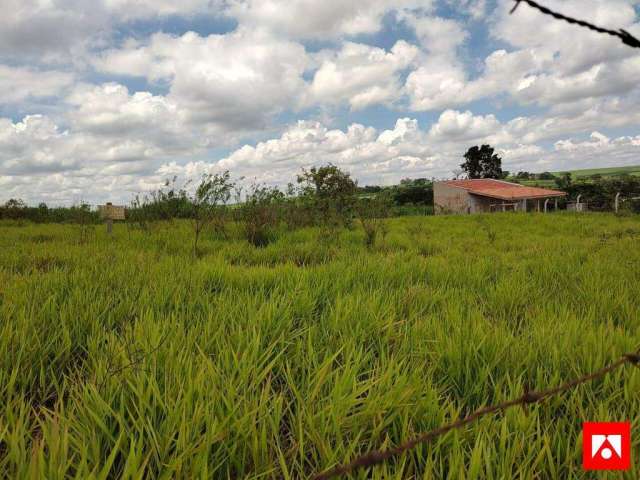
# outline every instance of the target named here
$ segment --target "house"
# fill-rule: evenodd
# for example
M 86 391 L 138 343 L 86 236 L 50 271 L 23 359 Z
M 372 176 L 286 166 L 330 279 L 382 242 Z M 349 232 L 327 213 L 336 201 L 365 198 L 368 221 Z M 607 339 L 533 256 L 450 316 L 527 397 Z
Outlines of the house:
M 547 211 L 549 201 L 553 199 L 553 206 L 557 209 L 557 199 L 568 195 L 564 192 L 555 190 L 524 186 L 519 184 L 493 179 L 471 179 L 467 180 L 457 180 L 434 182 L 434 205 L 436 214 L 475 213 L 502 211 Z

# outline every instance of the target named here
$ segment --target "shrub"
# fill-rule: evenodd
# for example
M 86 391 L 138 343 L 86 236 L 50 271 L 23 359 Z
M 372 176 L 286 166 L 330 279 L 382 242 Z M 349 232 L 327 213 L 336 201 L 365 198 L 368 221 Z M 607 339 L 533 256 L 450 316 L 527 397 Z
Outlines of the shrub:
M 194 232 L 194 242 L 193 249 L 196 256 L 198 253 L 198 244 L 200 236 L 204 228 L 209 225 L 215 225 L 217 231 L 224 230 L 225 209 L 235 185 L 231 180 L 229 171 L 226 171 L 220 174 L 207 174 L 203 175 L 199 184 L 190 200 L 191 206 L 191 216 Z
M 385 237 L 388 230 L 386 226 L 385 219 L 390 215 L 392 204 L 391 196 L 386 192 L 382 192 L 372 197 L 360 199 L 357 203 L 356 208 L 358 218 L 365 234 L 365 243 L 368 248 L 373 248 L 379 236 Z
M 240 210 L 244 226 L 245 235 L 248 242 L 257 247 L 263 247 L 269 244 L 273 240 L 275 232 L 279 222 L 280 212 L 285 196 L 281 191 L 274 187 L 253 185 L 250 190 L 243 205 Z
M 349 173 L 344 172 L 332 164 L 320 167 L 313 167 L 308 171 L 304 169 L 297 179 L 297 183 L 301 185 L 300 195 L 307 201 L 312 204 L 315 215 L 315 223 L 336 226 L 348 226 L 352 223 L 356 199 L 357 183 L 351 178 Z
M 145 231 L 149 231 L 152 223 L 158 221 L 165 221 L 180 218 L 191 218 L 193 211 L 193 206 L 186 189 L 191 182 L 187 181 L 182 187 L 177 187 L 177 177 L 173 177 L 171 180 L 167 179 L 163 187 L 157 190 L 151 192 L 143 196 L 137 195 L 132 202 L 130 207 L 127 212 L 127 218 L 130 223 Z

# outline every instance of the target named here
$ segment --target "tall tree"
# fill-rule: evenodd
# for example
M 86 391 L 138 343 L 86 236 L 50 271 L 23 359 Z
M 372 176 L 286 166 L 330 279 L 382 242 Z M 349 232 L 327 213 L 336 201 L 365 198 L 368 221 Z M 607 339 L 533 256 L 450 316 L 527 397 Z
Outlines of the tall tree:
M 476 146 L 472 147 L 465 153 L 464 157 L 466 161 L 459 166 L 467 173 L 468 178 L 472 179 L 485 178 L 490 178 L 499 179 L 504 178 L 504 173 L 501 167 L 502 161 L 501 157 L 494 153 L 494 148 L 489 145 L 483 145 L 480 147 Z

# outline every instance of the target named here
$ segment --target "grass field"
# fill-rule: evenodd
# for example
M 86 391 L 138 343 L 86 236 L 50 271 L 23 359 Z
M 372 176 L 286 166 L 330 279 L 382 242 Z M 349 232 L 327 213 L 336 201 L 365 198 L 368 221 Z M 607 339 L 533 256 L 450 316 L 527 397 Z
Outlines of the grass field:
M 577 170 L 570 171 L 573 179 L 577 179 L 596 175 L 600 175 L 605 178 L 621 176 L 622 175 L 629 175 L 640 176 L 640 165 L 638 166 L 615 167 Z M 566 172 L 552 172 L 556 175 L 559 176 Z
M 149 235 L 117 224 L 113 240 L 100 227 L 81 244 L 79 226 L 0 224 L 0 473 L 5 478 L 201 478 L 300 479 L 373 448 L 389 446 L 490 403 L 520 396 L 526 385 L 538 389 L 556 385 L 599 368 L 623 354 L 640 348 L 640 218 L 601 214 L 497 214 L 492 216 L 391 219 L 389 235 L 372 250 L 365 249 L 360 229 L 327 234 L 313 228 L 285 234 L 265 249 L 251 247 L 232 231 L 230 240 L 204 239 L 201 258 L 193 259 L 189 223 L 166 224 Z M 581 422 L 632 420 L 634 466 L 623 478 L 640 479 L 640 368 L 626 367 L 604 378 L 524 410 L 517 408 L 446 435 L 383 466 L 358 472 L 353 478 L 548 479 L 594 478 L 581 470 Z

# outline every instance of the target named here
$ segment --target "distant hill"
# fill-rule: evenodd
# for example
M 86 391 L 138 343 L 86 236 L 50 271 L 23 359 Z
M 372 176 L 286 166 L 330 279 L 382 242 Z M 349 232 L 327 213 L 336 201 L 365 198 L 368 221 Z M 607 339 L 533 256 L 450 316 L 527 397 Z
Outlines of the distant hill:
M 640 177 L 640 165 L 636 166 L 614 167 L 591 169 L 584 169 L 568 171 L 547 172 L 555 177 L 559 177 L 566 173 L 570 173 L 573 181 L 580 180 L 588 180 L 592 177 L 597 176 L 604 178 L 613 178 L 625 175 L 631 175 Z M 507 180 L 516 181 L 524 185 L 544 187 L 556 187 L 555 179 L 548 178 L 542 179 L 538 178 L 522 179 L 511 177 Z
M 616 167 L 588 169 L 569 171 L 574 179 L 589 177 L 596 175 L 600 175 L 603 177 L 611 177 L 620 176 L 625 174 L 637 176 L 640 176 L 640 165 L 636 166 Z M 561 172 L 550 172 L 555 175 L 560 176 L 567 171 L 563 171 Z

